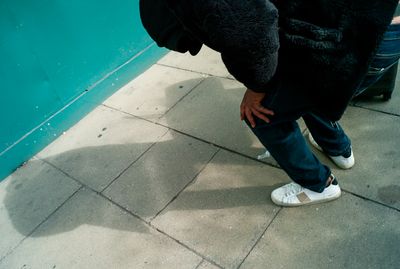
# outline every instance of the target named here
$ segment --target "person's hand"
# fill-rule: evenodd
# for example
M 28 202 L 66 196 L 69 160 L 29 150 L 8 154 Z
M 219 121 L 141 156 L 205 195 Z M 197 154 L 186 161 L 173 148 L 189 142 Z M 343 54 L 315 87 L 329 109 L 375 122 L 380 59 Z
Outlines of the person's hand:
M 268 115 L 274 115 L 274 112 L 266 108 L 261 105 L 261 102 L 264 98 L 266 94 L 265 93 L 261 93 L 255 92 L 249 89 L 247 89 L 245 93 L 242 101 L 240 107 L 240 114 L 241 120 L 247 119 L 252 127 L 253 128 L 256 126 L 255 121 L 253 117 L 253 115 L 263 120 L 269 124 L 270 120 L 267 116 Z

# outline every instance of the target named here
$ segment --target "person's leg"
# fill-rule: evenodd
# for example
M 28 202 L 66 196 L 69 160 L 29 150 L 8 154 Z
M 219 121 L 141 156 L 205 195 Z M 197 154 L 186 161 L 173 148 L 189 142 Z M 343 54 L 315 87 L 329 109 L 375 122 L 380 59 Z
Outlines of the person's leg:
M 285 206 L 297 206 L 306 204 L 324 202 L 338 198 L 341 194 L 340 187 L 328 167 L 320 162 L 312 152 L 307 145 L 296 121 L 304 114 L 312 110 L 313 101 L 306 97 L 289 98 L 296 95 L 296 90 L 286 86 L 286 80 L 277 78 L 276 84 L 272 84 L 268 93 L 262 103 L 263 106 L 274 111 L 274 116 L 270 116 L 270 124 L 256 117 L 256 125 L 253 129 L 246 120 L 250 128 L 280 166 L 294 182 L 285 185 L 274 190 L 271 194 L 271 198 L 274 203 Z
M 286 172 L 291 179 L 303 187 L 316 192 L 322 192 L 326 185 L 327 180 L 331 174 L 330 170 L 327 166 L 322 164 L 309 149 L 299 128 L 295 120 L 290 120 L 269 124 L 258 121 L 255 128 L 251 128 L 254 133 L 278 163 L 282 169 Z
M 308 113 L 303 116 L 304 121 L 308 129 L 317 143 L 323 150 L 326 153 L 331 156 L 339 156 L 348 154 L 351 148 L 351 142 L 349 138 L 344 131 L 338 122 L 333 122 L 325 118 L 314 113 Z
M 339 198 L 341 194 L 340 188 L 336 179 L 331 173 L 330 169 L 319 161 L 309 149 L 300 130 L 296 121 L 292 119 L 283 120 L 270 124 L 264 123 L 258 121 L 256 127 L 252 129 L 261 142 L 268 150 L 282 168 L 294 182 L 287 184 L 276 189 L 271 193 L 271 199 L 275 204 L 285 206 L 299 206 L 303 205 L 330 201 Z
M 351 142 L 349 138 L 341 127 L 337 122 L 332 122 L 320 116 L 313 113 L 307 113 L 303 118 L 314 140 L 333 161 L 339 166 L 346 169 L 351 167 L 354 163 L 354 159 L 352 155 L 351 146 Z M 388 28 L 374 58 L 369 69 L 368 73 L 356 92 L 356 96 L 360 94 L 370 86 L 380 79 L 400 58 L 400 17 L 396 17 Z M 337 156 L 345 158 L 336 159 L 332 158 Z
M 327 154 L 330 159 L 340 168 L 345 169 L 349 169 L 354 166 L 355 162 L 350 140 L 341 127 L 338 122 L 333 122 L 325 118 L 314 113 L 309 113 L 302 116 L 308 128 L 309 132 L 308 138 L 311 144 L 312 145 L 321 151 Z

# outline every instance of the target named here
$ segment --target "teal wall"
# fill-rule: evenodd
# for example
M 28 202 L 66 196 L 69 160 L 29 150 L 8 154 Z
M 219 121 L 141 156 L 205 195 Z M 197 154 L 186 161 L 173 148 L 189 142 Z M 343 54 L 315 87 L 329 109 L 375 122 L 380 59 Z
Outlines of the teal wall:
M 70 127 L 107 97 L 134 77 L 142 72 L 166 52 L 157 48 L 141 26 L 138 7 L 139 0 L 87 0 L 83 1 L 73 0 L 38 0 L 34 1 L 22 0 L 0 0 L 0 7 L 0 176 L 0 180 L 10 173 Z

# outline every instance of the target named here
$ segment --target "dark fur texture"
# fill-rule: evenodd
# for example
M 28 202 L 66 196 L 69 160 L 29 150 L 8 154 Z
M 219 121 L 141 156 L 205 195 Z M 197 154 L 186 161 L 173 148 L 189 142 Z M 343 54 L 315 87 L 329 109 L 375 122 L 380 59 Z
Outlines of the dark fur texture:
M 270 93 L 278 91 L 285 93 L 290 101 L 304 100 L 311 109 L 321 112 L 332 120 L 336 120 L 340 118 L 353 94 L 364 75 L 397 4 L 397 0 L 225 0 L 141 0 L 141 15 L 144 26 L 159 45 L 181 52 L 189 51 L 194 54 L 198 52 L 203 43 L 220 52 L 228 71 L 239 81 L 252 90 Z

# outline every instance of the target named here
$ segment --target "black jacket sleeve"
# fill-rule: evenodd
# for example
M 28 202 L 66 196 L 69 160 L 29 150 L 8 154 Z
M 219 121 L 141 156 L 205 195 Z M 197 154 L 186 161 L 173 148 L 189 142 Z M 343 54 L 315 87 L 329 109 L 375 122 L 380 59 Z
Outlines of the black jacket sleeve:
M 232 0 L 230 1 L 215 1 L 215 6 L 205 19 L 203 24 L 204 30 L 209 36 L 209 44 L 206 44 L 220 52 L 222 59 L 228 70 L 235 78 L 251 90 L 259 92 L 264 92 L 268 91 L 267 85 L 276 71 L 278 59 L 279 40 L 278 29 L 278 12 L 274 5 L 268 1 L 262 0 L 238 1 Z
M 204 44 L 221 53 L 221 57 L 229 72 L 239 81 L 252 90 L 259 92 L 266 92 L 268 83 L 274 75 L 277 66 L 279 45 L 278 28 L 278 12 L 275 6 L 267 0 L 184 0 L 141 0 L 141 14 L 143 23 L 151 36 L 160 45 L 176 51 L 184 52 L 188 50 L 195 53 L 199 50 L 195 49 L 197 42 Z M 167 6 L 163 11 L 163 15 L 154 16 L 156 11 L 155 4 Z M 143 3 L 147 1 L 149 8 L 145 8 Z M 172 26 L 175 31 L 170 31 Z
M 166 0 L 140 0 L 139 4 L 140 6 L 140 13 L 142 24 L 152 39 L 156 42 L 159 47 L 165 47 L 168 49 L 183 53 L 189 52 L 193 55 L 196 55 L 200 50 L 203 44 L 190 33 L 189 29 L 182 24 L 169 7 Z

